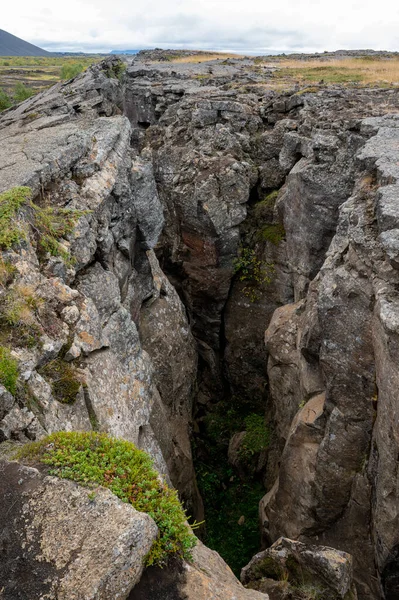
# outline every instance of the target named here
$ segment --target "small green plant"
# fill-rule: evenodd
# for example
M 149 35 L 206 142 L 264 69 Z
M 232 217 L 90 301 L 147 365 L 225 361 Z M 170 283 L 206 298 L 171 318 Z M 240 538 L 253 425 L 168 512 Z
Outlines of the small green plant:
M 44 252 L 48 252 L 53 256 L 60 256 L 69 265 L 73 262 L 67 249 L 58 240 L 71 234 L 78 219 L 90 212 L 56 207 L 41 207 L 31 201 L 31 189 L 27 187 L 16 187 L 0 195 L 0 248 L 4 250 L 9 249 L 14 245 L 27 238 L 26 225 L 18 217 L 18 213 L 22 206 L 26 205 L 26 222 L 34 232 L 40 249 Z
M 67 80 L 71 79 L 75 77 L 82 72 L 83 72 L 84 68 L 83 64 L 79 63 L 74 63 L 70 64 L 64 64 L 61 69 L 61 73 L 60 76 L 62 80 Z
M 175 491 L 162 482 L 153 467 L 153 461 L 146 453 L 138 449 L 131 443 L 121 439 L 113 438 L 105 434 L 80 432 L 58 432 L 47 437 L 43 440 L 26 445 L 18 452 L 18 458 L 36 460 L 49 466 L 51 475 L 73 480 L 81 484 L 96 484 L 107 488 L 123 501 L 132 504 L 138 511 L 145 512 L 153 518 L 158 527 L 159 535 L 146 559 L 146 564 L 165 564 L 168 558 L 176 555 L 188 560 L 192 559 L 191 550 L 197 542 L 186 522 L 186 516 Z
M 18 365 L 17 361 L 13 358 L 9 349 L 3 346 L 0 346 L 0 382 L 10 393 L 14 395 L 16 393 L 16 389 L 18 376 Z
M 241 282 L 247 282 L 247 285 L 243 289 L 244 294 L 253 302 L 260 299 L 258 287 L 269 284 L 272 280 L 272 275 L 274 271 L 274 267 L 272 264 L 260 261 L 257 257 L 255 250 L 247 247 L 241 247 L 238 258 L 234 262 L 234 270 Z
M 53 256 L 60 256 L 68 264 L 73 263 L 69 251 L 65 249 L 59 241 L 60 238 L 64 238 L 72 233 L 78 219 L 87 214 L 89 212 L 61 208 L 57 207 L 47 207 L 43 208 L 31 203 L 31 205 L 34 210 L 34 225 L 35 229 L 38 233 L 38 242 L 41 249 Z
M 60 402 L 66 404 L 73 404 L 76 400 L 76 398 L 82 384 L 78 378 L 75 368 L 69 363 L 60 358 L 56 358 L 48 363 L 40 369 L 40 374 L 51 381 L 51 385 L 53 396 Z
M 4 90 L 0 89 L 0 112 L 8 108 L 12 105 L 12 102 L 10 98 L 6 92 Z
M 270 441 L 270 433 L 265 424 L 264 417 L 256 414 L 250 414 L 245 419 L 245 427 L 246 433 L 240 449 L 240 453 L 243 457 L 248 458 L 268 448 Z
M 31 89 L 26 86 L 21 82 L 18 82 L 15 87 L 13 93 L 13 98 L 16 103 L 19 103 L 31 97 L 35 92 Z
M 19 209 L 25 204 L 31 196 L 31 189 L 27 187 L 17 187 L 0 194 L 0 248 L 6 250 L 10 248 L 15 244 L 19 243 L 26 238 L 26 233 L 17 217 Z

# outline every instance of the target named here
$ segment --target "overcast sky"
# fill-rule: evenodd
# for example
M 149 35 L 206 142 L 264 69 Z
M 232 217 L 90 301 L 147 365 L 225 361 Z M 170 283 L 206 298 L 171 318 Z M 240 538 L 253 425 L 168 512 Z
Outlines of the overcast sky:
M 113 49 L 134 49 L 146 47 L 178 47 L 244 51 L 245 50 L 319 51 L 343 48 L 366 48 L 399 50 L 399 2 L 392 0 L 157 0 L 61 0 L 18 0 L 2 3 L 0 28 L 49 50 L 64 51 L 108 52 Z

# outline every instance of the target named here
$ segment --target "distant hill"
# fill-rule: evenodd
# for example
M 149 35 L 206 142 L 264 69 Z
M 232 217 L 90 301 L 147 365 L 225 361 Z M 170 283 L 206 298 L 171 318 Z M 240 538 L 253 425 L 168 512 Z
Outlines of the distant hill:
M 0 30 L 0 56 L 51 56 L 52 54 L 9 33 L 1 29 Z

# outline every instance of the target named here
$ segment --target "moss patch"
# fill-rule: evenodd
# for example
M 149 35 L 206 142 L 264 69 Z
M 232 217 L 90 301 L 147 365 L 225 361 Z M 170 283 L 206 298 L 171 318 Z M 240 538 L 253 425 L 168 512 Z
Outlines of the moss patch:
M 16 391 L 17 382 L 18 376 L 18 364 L 16 360 L 12 357 L 9 349 L 0 345 L 0 382 L 10 393 L 14 395 Z
M 135 509 L 148 514 L 153 518 L 159 529 L 159 538 L 155 541 L 147 559 L 147 565 L 165 563 L 169 557 L 177 555 L 190 561 L 191 551 L 197 540 L 186 523 L 186 516 L 181 506 L 176 492 L 160 481 L 158 474 L 153 468 L 153 461 L 146 453 L 136 448 L 132 443 L 103 434 L 75 432 L 60 432 L 51 435 L 43 440 L 25 446 L 19 451 L 18 458 L 27 458 L 40 461 L 50 467 L 50 474 L 76 481 L 82 484 L 97 484 L 108 488 L 120 499 L 133 505 Z
M 56 358 L 40 369 L 39 373 L 51 382 L 51 386 L 53 395 L 59 402 L 66 404 L 73 404 L 75 401 L 78 393 L 82 384 L 78 378 L 75 368 L 69 363 L 60 358 Z
M 265 424 L 265 420 L 263 416 L 256 414 L 250 414 L 245 419 L 245 429 L 246 433 L 240 448 L 240 453 L 243 458 L 249 458 L 268 448 L 270 441 L 270 433 Z
M 258 235 L 260 240 L 270 242 L 274 244 L 274 245 L 278 245 L 285 237 L 285 230 L 283 225 L 279 223 L 267 223 L 259 230 Z

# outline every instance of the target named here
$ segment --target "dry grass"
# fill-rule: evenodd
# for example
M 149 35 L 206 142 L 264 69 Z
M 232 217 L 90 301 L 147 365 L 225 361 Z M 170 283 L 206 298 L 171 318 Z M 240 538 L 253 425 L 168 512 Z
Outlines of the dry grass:
M 369 58 L 349 58 L 351 59 L 315 60 L 308 61 L 292 60 L 281 60 L 278 64 L 279 70 L 276 74 L 277 77 L 290 77 L 295 78 L 301 82 L 317 82 L 322 80 L 326 83 L 346 83 L 399 85 L 399 59 L 395 58 L 382 60 Z
M 216 52 L 212 53 L 207 53 L 189 56 L 181 56 L 176 58 L 172 58 L 169 62 L 178 63 L 200 63 L 215 60 L 237 59 L 244 58 L 242 55 L 227 53 Z

